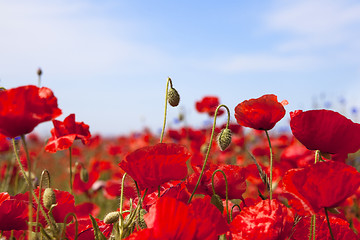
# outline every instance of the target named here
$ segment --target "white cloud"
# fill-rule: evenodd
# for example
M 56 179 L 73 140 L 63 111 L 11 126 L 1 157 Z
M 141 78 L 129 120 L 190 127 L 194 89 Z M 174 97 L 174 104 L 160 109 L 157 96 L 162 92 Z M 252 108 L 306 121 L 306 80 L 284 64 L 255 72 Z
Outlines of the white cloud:
M 313 49 L 347 45 L 356 46 L 356 42 L 360 34 L 358 26 L 360 25 L 360 3 L 356 1 L 328 0 L 324 0 L 316 1 L 309 0 L 305 1 L 278 1 L 276 5 L 264 19 L 269 31 L 276 31 L 290 34 L 290 40 L 284 42 L 279 45 L 279 49 L 284 51 Z

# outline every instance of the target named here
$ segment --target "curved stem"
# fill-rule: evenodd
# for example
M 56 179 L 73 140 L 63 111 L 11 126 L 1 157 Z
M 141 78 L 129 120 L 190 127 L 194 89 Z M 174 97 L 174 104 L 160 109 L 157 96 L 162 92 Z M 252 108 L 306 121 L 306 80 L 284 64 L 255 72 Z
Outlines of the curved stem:
M 217 170 L 213 172 L 211 180 L 212 180 L 212 188 L 214 196 L 216 193 L 215 194 L 214 181 L 214 177 L 217 172 L 221 172 L 223 175 L 225 180 L 226 188 L 226 203 L 227 219 L 228 223 L 230 223 L 229 213 L 228 204 L 228 182 L 226 176 L 226 175 L 222 170 L 218 169 Z
M 273 191 L 272 186 L 273 182 L 272 181 L 272 177 L 273 161 L 273 156 L 271 143 L 269 135 L 267 130 L 265 130 L 265 131 L 269 145 L 270 153 L 270 174 L 269 187 L 270 191 L 269 196 L 270 202 L 272 199 L 272 195 Z
M 33 206 L 32 197 L 33 199 L 32 192 L 33 188 L 32 184 L 31 171 L 31 164 L 30 157 L 27 146 L 25 138 L 25 135 L 21 135 L 21 140 L 22 140 L 26 155 L 28 168 L 28 179 L 30 179 L 29 183 L 28 181 L 29 200 L 29 206 L 28 211 L 29 223 L 33 223 L 32 222 L 33 210 Z M 29 239 L 31 239 L 31 235 L 32 229 L 31 225 L 29 224 Z
M 72 148 L 70 145 L 69 152 L 69 163 L 70 167 L 69 165 L 70 169 L 70 182 L 69 180 L 70 188 L 70 193 L 73 194 L 73 190 L 72 177 Z
M 316 150 L 315 153 L 315 162 L 314 162 L 316 165 L 317 161 L 318 163 L 321 158 L 321 154 L 319 150 Z
M 239 205 L 238 204 L 234 204 L 231 209 L 230 220 L 232 222 L 233 209 L 236 207 L 238 207 L 238 208 L 241 213 L 241 209 Z
M 39 189 L 39 195 L 38 200 L 39 204 L 41 201 L 42 185 L 43 181 L 43 177 L 45 173 L 45 171 L 46 171 L 48 175 L 48 171 L 46 170 L 44 170 L 41 175 Z M 38 226 L 39 221 L 40 209 L 38 206 L 36 216 L 36 227 L 37 225 Z M 36 232 L 37 231 L 37 227 L 36 228 Z
M 325 208 L 325 214 L 329 230 L 332 240 L 336 240 L 335 239 L 333 235 L 331 227 L 329 218 L 327 209 L 325 206 L 324 210 Z
M 162 130 L 161 134 L 160 143 L 162 143 L 165 130 L 166 121 L 167 111 L 168 94 L 168 86 L 170 81 L 170 85 L 172 89 L 172 81 L 170 77 L 168 77 L 166 87 L 165 101 L 164 118 Z
M 22 165 L 19 157 L 17 152 L 15 140 L 14 138 L 12 141 L 13 142 L 13 146 L 16 159 L 20 168 L 20 170 L 22 174 L 25 179 L 26 183 L 27 182 L 29 186 L 31 183 L 28 177 L 27 176 L 25 171 Z M 40 209 L 40 210 L 44 217 L 47 223 L 53 230 L 53 228 L 57 229 L 52 224 L 46 213 L 42 207 L 41 203 L 40 203 L 36 197 L 34 197 L 36 203 Z M 31 188 L 31 192 L 33 196 L 36 196 L 32 189 Z M 32 200 L 31 201 L 32 203 Z
M 67 220 L 70 216 L 74 217 L 75 221 L 75 235 L 74 240 L 77 240 L 78 236 L 78 222 L 76 214 L 72 212 L 71 212 L 67 214 L 64 219 L 64 229 L 62 231 L 61 235 L 61 239 L 65 238 L 64 237 L 65 232 L 66 233 Z
M 220 105 L 216 108 L 214 116 L 214 120 L 211 134 L 209 146 L 206 154 L 205 158 L 200 175 L 193 191 L 188 201 L 188 203 L 190 203 L 194 195 L 197 188 L 201 181 L 207 162 L 210 152 L 214 135 L 215 128 L 216 124 L 216 120 L 218 111 L 221 107 L 227 108 L 226 109 L 228 113 L 228 118 L 226 127 L 228 127 L 230 119 L 230 111 L 226 105 Z

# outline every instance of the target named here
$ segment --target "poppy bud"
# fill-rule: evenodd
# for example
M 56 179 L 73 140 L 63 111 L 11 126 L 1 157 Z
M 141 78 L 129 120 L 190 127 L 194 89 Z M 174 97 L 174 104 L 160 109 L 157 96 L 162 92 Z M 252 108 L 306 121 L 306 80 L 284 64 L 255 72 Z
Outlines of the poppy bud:
M 231 134 L 232 134 L 230 129 L 226 128 L 219 133 L 219 134 L 217 138 L 217 142 L 221 151 L 223 151 L 230 145 L 231 141 Z
M 44 190 L 43 199 L 43 203 L 45 207 L 45 208 L 49 210 L 53 204 L 56 204 L 56 197 L 54 192 L 52 188 L 47 188 Z
M 80 178 L 83 182 L 87 183 L 89 179 L 89 175 L 87 170 L 85 169 L 87 168 L 82 167 L 80 171 Z
M 176 89 L 175 89 L 171 87 L 168 92 L 168 100 L 169 104 L 173 107 L 176 107 L 179 103 L 180 101 L 180 97 Z
M 141 209 L 140 211 L 139 218 L 137 218 L 137 224 L 141 227 L 139 228 L 143 229 L 147 228 L 147 226 L 143 216 L 148 212 L 144 209 Z
M 211 199 L 211 203 L 217 207 L 220 211 L 221 212 L 225 211 L 224 210 L 224 208 L 222 200 L 220 196 L 216 194 L 215 194 L 213 195 L 212 195 Z
M 37 73 L 38 76 L 41 76 L 42 75 L 42 71 L 41 68 L 38 68 Z
M 119 220 L 119 216 L 120 216 L 118 211 L 114 211 L 116 212 L 111 212 L 106 215 L 104 219 L 104 223 L 107 224 L 112 224 L 118 221 Z

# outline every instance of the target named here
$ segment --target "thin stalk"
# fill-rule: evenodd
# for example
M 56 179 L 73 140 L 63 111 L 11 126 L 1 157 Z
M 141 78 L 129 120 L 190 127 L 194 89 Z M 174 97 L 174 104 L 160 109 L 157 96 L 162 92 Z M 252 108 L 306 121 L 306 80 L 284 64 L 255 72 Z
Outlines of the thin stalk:
M 229 211 L 228 204 L 228 182 L 226 176 L 226 175 L 222 170 L 218 169 L 217 170 L 213 172 L 212 176 L 211 180 L 212 178 L 212 186 L 213 194 L 215 195 L 214 181 L 214 177 L 217 172 L 221 172 L 223 175 L 225 180 L 226 188 L 226 203 L 227 219 L 228 223 L 230 223 Z
M 163 141 L 163 138 L 165 130 L 166 121 L 167 111 L 168 94 L 168 89 L 169 83 L 170 81 L 170 85 L 172 89 L 172 80 L 168 77 L 166 86 L 165 103 L 164 114 L 164 118 L 162 130 L 161 134 L 160 143 L 164 142 Z
M 227 129 L 229 124 L 230 118 L 230 112 L 227 106 L 225 105 L 220 105 L 215 109 L 214 120 L 211 135 L 209 145 L 205 158 L 200 175 L 193 191 L 188 201 L 188 203 L 190 203 L 195 193 L 195 192 L 199 185 L 201 181 L 202 175 L 203 177 L 204 172 L 207 162 L 210 152 L 212 145 L 216 123 L 216 120 L 218 111 L 221 107 L 225 107 L 228 113 L 227 126 L 226 125 Z
M 47 187 L 50 187 L 50 176 L 49 172 L 45 169 L 45 171 L 44 169 L 41 175 L 39 189 L 39 194 L 38 201 L 40 204 L 41 200 L 41 196 L 43 184 L 43 178 L 46 173 L 47 175 L 47 177 L 46 177 L 48 181 Z M 38 206 L 36 216 L 36 226 L 40 227 L 39 226 L 38 224 L 39 222 L 40 208 Z
M 72 148 L 70 145 L 69 152 L 69 160 L 70 176 L 70 182 L 69 180 L 70 188 L 70 193 L 73 194 L 73 190 L 72 175 Z
M 13 142 L 13 146 L 16 159 L 18 164 L 20 168 L 20 170 L 28 185 L 32 184 L 27 176 L 25 171 L 22 165 L 19 157 L 17 152 L 15 140 L 14 138 L 12 141 Z M 53 225 L 49 219 L 41 204 L 35 196 L 34 198 L 36 202 L 36 203 L 40 209 L 40 210 L 44 217 L 47 223 L 52 229 L 54 228 L 56 229 L 55 225 L 54 227 Z M 33 191 L 33 189 L 31 189 L 31 192 L 34 197 L 35 195 L 35 193 Z M 32 200 L 31 201 L 32 203 Z
M 121 235 L 123 231 L 122 226 L 123 228 L 123 216 L 122 218 L 123 211 L 122 213 L 123 205 L 123 201 L 124 185 L 125 178 L 127 174 L 128 173 L 124 173 L 123 178 L 122 176 L 121 189 L 120 201 L 119 212 L 119 224 L 120 222 L 119 226 L 120 230 L 119 228 L 120 235 Z
M 28 179 L 30 179 L 29 183 L 28 181 L 29 200 L 28 211 L 29 223 L 29 227 L 28 232 L 29 230 L 28 237 L 30 239 L 32 239 L 31 233 L 32 231 L 32 227 L 30 223 L 32 223 L 33 219 L 32 220 L 33 212 L 33 203 L 32 198 L 33 200 L 32 192 L 33 188 L 31 179 L 31 163 L 29 154 L 26 142 L 25 137 L 24 135 L 21 135 L 21 140 L 22 140 L 26 155 L 28 168 Z
M 270 202 L 272 199 L 272 195 L 273 191 L 272 187 L 273 181 L 272 183 L 273 172 L 272 174 L 273 166 L 273 156 L 271 143 L 269 135 L 267 130 L 265 130 L 265 131 L 269 145 L 270 153 L 270 172 L 269 189 L 270 189 L 269 196 Z
M 327 208 L 325 206 L 324 210 L 325 208 L 325 214 L 329 230 L 332 240 L 336 240 L 335 239 L 333 235 L 329 219 Z

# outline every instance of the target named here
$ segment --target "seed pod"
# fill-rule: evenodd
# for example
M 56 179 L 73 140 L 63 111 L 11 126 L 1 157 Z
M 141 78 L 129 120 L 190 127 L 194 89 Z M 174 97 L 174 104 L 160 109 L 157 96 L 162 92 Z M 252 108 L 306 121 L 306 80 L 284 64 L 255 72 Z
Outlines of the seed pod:
M 108 224 L 112 224 L 118 221 L 119 220 L 119 216 L 120 216 L 118 211 L 114 211 L 116 212 L 111 212 L 106 215 L 104 219 L 104 223 Z
M 226 128 L 219 133 L 219 134 L 217 138 L 217 142 L 221 151 L 223 151 L 230 145 L 231 141 L 231 134 L 232 134 L 230 129 Z
M 53 204 L 56 204 L 56 197 L 54 192 L 52 188 L 47 188 L 44 190 L 43 199 L 43 203 L 45 207 L 45 208 L 49 210 Z
M 168 100 L 169 104 L 173 107 L 175 107 L 179 104 L 180 100 L 180 98 L 179 94 L 176 89 L 171 87 L 168 92 Z

